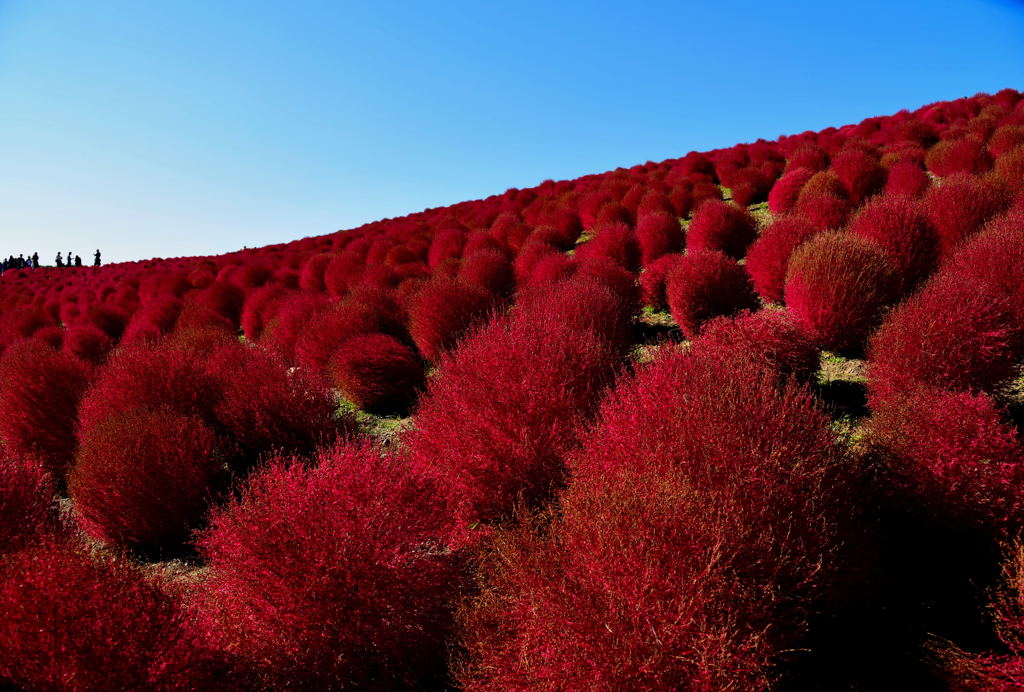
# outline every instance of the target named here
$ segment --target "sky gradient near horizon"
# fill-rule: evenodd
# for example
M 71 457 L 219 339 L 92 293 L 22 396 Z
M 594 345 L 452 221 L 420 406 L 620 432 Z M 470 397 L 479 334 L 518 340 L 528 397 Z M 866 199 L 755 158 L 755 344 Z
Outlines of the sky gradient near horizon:
M 743 142 L 840 125 L 952 98 L 1024 86 L 1024 3 L 1006 1 L 817 3 L 649 3 L 631 8 L 608 2 L 490 4 L 466 2 L 168 2 L 0 0 L 0 254 L 38 251 L 45 263 L 69 248 L 88 260 L 97 246 L 108 261 L 205 254 L 281 242 L 532 185 Z

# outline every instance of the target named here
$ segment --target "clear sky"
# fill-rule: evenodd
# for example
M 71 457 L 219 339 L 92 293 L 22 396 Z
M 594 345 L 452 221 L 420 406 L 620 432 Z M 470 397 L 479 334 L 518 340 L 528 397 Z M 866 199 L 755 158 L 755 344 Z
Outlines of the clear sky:
M 757 139 L 843 124 L 935 101 L 1024 86 L 1024 3 L 984 0 L 969 2 L 615 2 L 344 2 L 95 1 L 0 0 L 0 253 L 39 251 L 45 263 L 68 248 L 88 259 L 98 246 L 107 261 L 215 253 L 299 238 L 525 186 Z

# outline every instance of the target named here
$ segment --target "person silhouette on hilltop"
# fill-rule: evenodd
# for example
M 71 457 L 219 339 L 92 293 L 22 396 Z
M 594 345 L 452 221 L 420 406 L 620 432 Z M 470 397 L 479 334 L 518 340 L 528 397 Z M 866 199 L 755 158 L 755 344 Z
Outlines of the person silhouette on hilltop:
M 61 252 L 58 252 L 56 257 L 55 262 L 56 267 L 60 268 L 64 266 L 64 264 Z
M 82 265 L 82 261 L 80 256 L 76 255 L 75 256 L 75 267 L 81 267 Z
M 94 255 L 94 262 L 93 266 L 97 267 L 101 266 L 101 254 L 99 249 L 97 249 Z

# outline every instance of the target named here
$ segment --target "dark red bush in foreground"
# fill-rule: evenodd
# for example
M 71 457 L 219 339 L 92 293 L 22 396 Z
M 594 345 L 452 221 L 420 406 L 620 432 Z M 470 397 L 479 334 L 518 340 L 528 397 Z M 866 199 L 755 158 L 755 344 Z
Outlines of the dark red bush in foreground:
M 673 317 L 689 339 L 694 338 L 707 320 L 717 317 L 731 315 L 745 309 L 758 309 L 759 303 L 747 273 L 734 260 L 719 252 L 712 250 L 695 251 L 691 250 L 676 263 L 667 279 L 666 292 L 667 301 Z
M 747 210 L 727 202 L 711 199 L 700 206 L 686 232 L 686 246 L 689 251 L 714 250 L 719 251 L 735 259 L 740 259 L 746 254 L 746 250 L 756 237 L 757 231 L 757 222 Z
M 506 296 L 514 290 L 515 282 L 512 266 L 504 252 L 497 250 L 482 250 L 463 257 L 458 277 L 461 281 L 477 286 L 500 296 Z
M 352 687 L 372 689 L 421 688 L 444 681 L 451 602 L 459 587 L 459 572 L 444 544 L 445 509 L 430 485 L 410 474 L 408 467 L 379 456 L 369 445 L 342 444 L 323 452 L 312 466 L 276 460 L 250 477 L 240 497 L 218 511 L 197 545 L 209 564 L 209 574 L 195 589 L 195 606 L 214 639 L 263 674 L 268 688 L 284 684 L 321 689 Z
M 780 663 L 809 647 L 808 628 L 826 598 L 840 598 L 850 573 L 844 567 L 845 541 L 858 499 L 851 482 L 857 473 L 807 393 L 790 385 L 779 388 L 776 376 L 737 363 L 704 362 L 676 353 L 646 369 L 620 389 L 603 410 L 600 423 L 573 459 L 573 479 L 558 513 L 544 532 L 522 529 L 499 535 L 480 568 L 480 592 L 462 614 L 466 652 L 461 681 L 469 689 L 762 689 L 774 687 L 783 673 Z
M 448 279 L 433 279 L 416 294 L 409 311 L 410 333 L 419 351 L 429 360 L 437 360 L 442 352 L 452 347 L 459 338 L 476 322 L 484 318 L 496 301 L 496 296 L 483 288 L 460 281 Z
M 0 360 L 0 439 L 10 454 L 23 459 L 36 459 L 57 477 L 61 477 L 74 456 L 76 446 L 75 423 L 79 403 L 88 385 L 89 375 L 87 367 L 74 357 L 40 344 L 26 342 L 9 348 Z
M 215 436 L 202 420 L 165 409 L 136 409 L 108 418 L 91 428 L 83 437 L 78 457 L 68 476 L 68 492 L 80 523 L 89 534 L 112 545 L 158 549 L 177 546 L 202 519 L 222 471 L 223 460 L 219 458 Z
M 849 226 L 849 232 L 876 242 L 886 252 L 893 263 L 901 295 L 909 292 L 935 269 L 938 261 L 939 245 L 939 236 L 927 217 L 916 202 L 906 197 L 886 198 L 882 197 L 868 202 L 852 219 Z
M 332 358 L 329 368 L 331 380 L 346 398 L 360 409 L 374 413 L 385 414 L 405 411 L 414 400 L 425 379 L 424 367 L 417 354 L 404 344 L 390 336 L 382 334 L 368 334 L 354 337 L 343 342 Z
M 416 413 L 417 424 L 406 441 L 414 464 L 426 474 L 438 478 L 447 492 L 455 515 L 467 523 L 478 521 L 493 522 L 508 518 L 518 503 L 536 504 L 551 497 L 564 479 L 563 454 L 576 444 L 575 427 L 577 420 L 590 414 L 615 373 L 616 351 L 592 331 L 570 323 L 545 309 L 549 301 L 531 306 L 526 314 L 498 319 L 472 337 L 440 365 L 440 374 L 431 381 Z
M 184 616 L 173 602 L 145 580 L 125 559 L 94 559 L 78 546 L 60 543 L 25 549 L 0 562 L 0 630 L 0 681 L 20 689 L 71 690 L 169 690 L 237 689 L 226 675 L 227 667 L 193 638 Z
M 928 517 L 954 525 L 979 525 L 990 531 L 1018 528 L 1024 519 L 1024 447 L 1020 444 L 1015 427 L 1005 421 L 991 398 L 984 394 L 946 392 L 922 387 L 888 400 L 872 415 L 868 436 L 872 444 L 881 452 L 896 486 L 904 496 L 900 499 Z
M 788 309 L 802 329 L 818 344 L 833 351 L 843 352 L 858 349 L 881 321 L 885 310 L 898 298 L 898 287 L 892 261 L 878 245 L 868 239 L 842 232 L 831 232 L 817 235 L 794 252 L 789 265 L 785 288 L 785 301 Z
M 55 487 L 50 477 L 39 463 L 15 458 L 0 449 L 0 556 L 25 545 L 56 523 Z
M 109 335 L 94 325 L 88 324 L 80 324 L 66 330 L 62 346 L 65 351 L 88 363 L 99 364 L 103 362 L 114 346 L 114 342 Z
M 784 296 L 785 279 L 791 256 L 798 247 L 819 232 L 818 228 L 797 217 L 786 217 L 777 220 L 768 225 L 750 249 L 745 267 L 751 278 L 756 291 L 767 302 L 782 303 Z
M 1009 303 L 972 280 L 942 272 L 892 312 L 872 339 L 868 353 L 869 390 L 873 404 L 914 389 L 920 384 L 956 391 L 974 390 L 992 392 L 1012 376 L 1021 354 L 1021 325 Z

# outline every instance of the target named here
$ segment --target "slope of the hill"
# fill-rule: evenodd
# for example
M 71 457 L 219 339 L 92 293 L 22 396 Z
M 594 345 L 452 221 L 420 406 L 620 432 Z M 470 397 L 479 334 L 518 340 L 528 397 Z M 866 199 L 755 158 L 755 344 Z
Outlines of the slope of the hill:
M 1024 97 L 1006 89 L 832 128 L 537 186 L 318 237 L 219 256 L 146 261 L 95 268 L 15 270 L 0 278 L 0 613 L 0 682 L 27 689 L 754 689 L 1011 688 L 1024 684 L 1024 599 L 1017 540 L 1024 525 L 1024 395 Z

